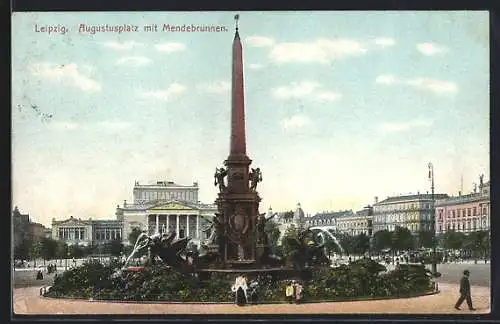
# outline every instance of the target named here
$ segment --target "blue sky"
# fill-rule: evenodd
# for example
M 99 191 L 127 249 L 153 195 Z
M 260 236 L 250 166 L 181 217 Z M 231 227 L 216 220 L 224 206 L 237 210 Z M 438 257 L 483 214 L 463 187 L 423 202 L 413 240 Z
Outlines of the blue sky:
M 262 212 L 272 206 L 275 211 L 290 209 L 300 202 L 306 213 L 343 209 L 360 209 L 376 197 L 383 198 L 396 194 L 429 191 L 427 163 L 433 161 L 437 192 L 458 194 L 462 174 L 466 192 L 483 172 L 489 180 L 489 24 L 487 12 L 423 12 L 240 12 L 240 34 L 243 41 L 247 128 L 247 150 L 254 166 L 263 169 L 263 181 L 259 187 Z M 199 181 L 201 201 L 211 203 L 217 197 L 212 174 L 228 155 L 229 147 L 231 48 L 234 32 L 233 12 L 191 13 L 76 13 L 13 13 L 12 44 L 13 89 L 12 110 L 13 203 L 41 223 L 50 224 L 52 218 L 80 217 L 111 218 L 116 205 L 131 199 L 134 180 L 145 182 L 167 179 L 183 184 Z M 138 25 L 140 30 L 148 24 L 224 26 L 228 32 L 145 32 L 80 34 L 77 27 L 83 23 L 90 25 Z M 42 26 L 65 26 L 70 30 L 64 34 L 35 32 Z M 39 116 L 43 114 L 53 114 L 49 121 Z

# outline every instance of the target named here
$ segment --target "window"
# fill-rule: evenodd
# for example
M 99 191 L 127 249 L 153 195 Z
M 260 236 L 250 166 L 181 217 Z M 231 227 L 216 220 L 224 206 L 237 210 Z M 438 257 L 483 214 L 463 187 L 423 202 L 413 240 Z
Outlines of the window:
M 477 214 L 477 207 L 473 207 L 473 215 L 476 216 Z
M 452 213 L 453 216 L 451 217 L 455 218 L 456 214 L 455 216 L 455 210 L 453 210 Z
M 440 223 L 439 228 L 439 232 L 442 232 L 442 226 Z
M 471 217 L 471 208 L 468 208 L 467 212 L 469 217 L 470 215 Z
M 485 215 L 487 215 L 487 211 L 486 208 L 483 208 L 482 210 L 482 214 Z
M 451 216 L 451 212 L 449 209 L 448 214 L 448 218 L 452 217 Z

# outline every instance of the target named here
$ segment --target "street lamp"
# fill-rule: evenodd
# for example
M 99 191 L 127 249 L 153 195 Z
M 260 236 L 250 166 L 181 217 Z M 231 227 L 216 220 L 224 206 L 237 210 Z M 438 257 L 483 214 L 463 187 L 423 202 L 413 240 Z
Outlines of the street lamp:
M 431 224 L 433 248 L 432 255 L 432 272 L 433 274 L 437 273 L 436 251 L 436 241 L 435 220 L 435 207 L 434 186 L 434 174 L 433 165 L 430 161 L 428 165 L 429 173 L 429 178 L 431 182 L 431 192 L 432 208 L 431 219 L 432 223 Z

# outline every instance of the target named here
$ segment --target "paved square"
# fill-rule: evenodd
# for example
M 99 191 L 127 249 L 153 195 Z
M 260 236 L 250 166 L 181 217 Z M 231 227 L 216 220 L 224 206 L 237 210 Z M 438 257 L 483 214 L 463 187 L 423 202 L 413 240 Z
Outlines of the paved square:
M 255 314 L 353 314 L 395 314 L 399 313 L 410 314 L 474 314 L 490 312 L 490 288 L 484 287 L 472 287 L 473 304 L 476 309 L 474 312 L 468 311 L 465 304 L 460 312 L 452 308 L 458 296 L 458 285 L 440 284 L 440 294 L 405 299 L 389 300 L 344 302 L 316 303 L 298 305 L 292 304 L 276 304 L 252 305 L 241 307 L 231 304 L 165 304 L 158 303 L 154 304 L 98 302 L 75 300 L 62 300 L 39 297 L 39 287 L 20 288 L 14 290 L 14 313 L 19 314 L 42 314 L 46 315 L 79 314 L 246 314 L 250 313 Z

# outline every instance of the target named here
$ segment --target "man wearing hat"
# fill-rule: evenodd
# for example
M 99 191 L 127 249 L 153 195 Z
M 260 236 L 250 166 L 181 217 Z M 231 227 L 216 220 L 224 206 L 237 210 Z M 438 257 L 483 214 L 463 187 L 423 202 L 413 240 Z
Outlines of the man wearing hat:
M 470 273 L 468 270 L 464 270 L 463 274 L 464 274 L 460 282 L 460 296 L 455 305 L 455 309 L 460 310 L 460 307 L 464 300 L 466 300 L 469 310 L 475 310 L 473 307 L 472 303 L 469 278 Z

